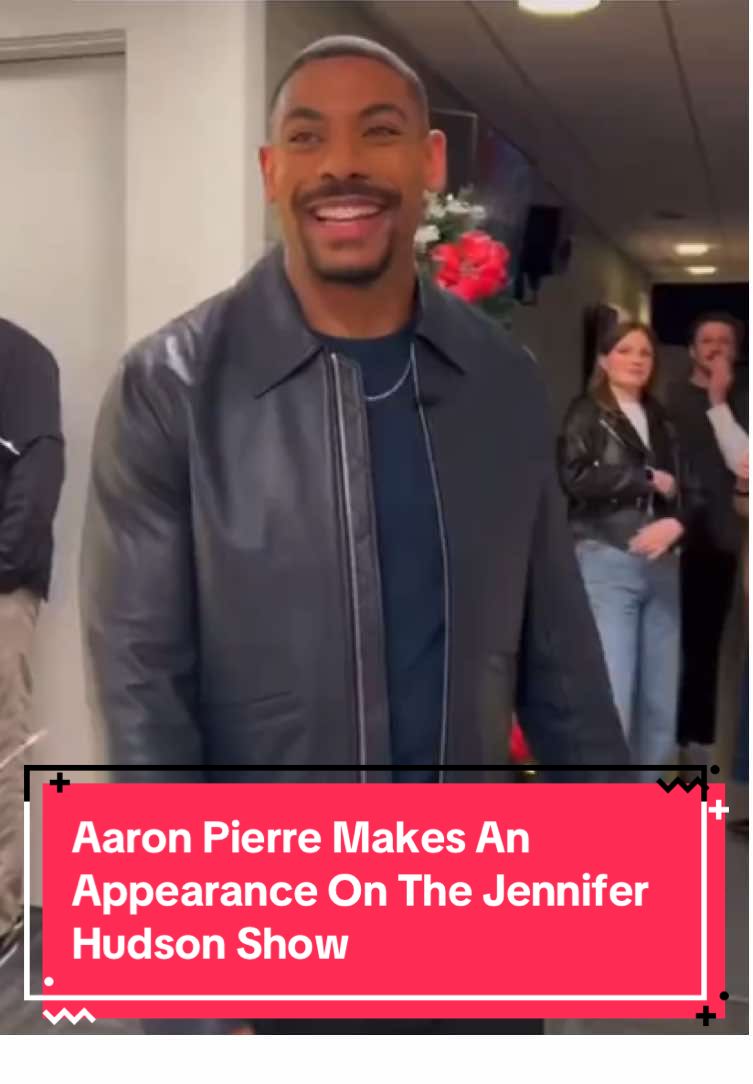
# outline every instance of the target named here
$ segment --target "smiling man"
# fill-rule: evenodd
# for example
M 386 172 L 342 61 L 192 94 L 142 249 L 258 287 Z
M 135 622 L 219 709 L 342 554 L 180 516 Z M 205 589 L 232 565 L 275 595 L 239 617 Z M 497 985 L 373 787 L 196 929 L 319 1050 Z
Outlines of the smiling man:
M 416 74 L 391 52 L 362 39 L 334 38 L 312 44 L 288 69 L 272 102 L 269 145 L 260 152 L 266 190 L 279 215 L 284 243 L 235 286 L 181 317 L 130 351 L 106 399 L 97 432 L 83 560 L 84 626 L 113 761 L 134 766 L 129 778 L 177 780 L 159 765 L 184 763 L 183 780 L 326 782 L 504 780 L 513 707 L 541 763 L 620 765 L 627 755 L 554 478 L 553 445 L 540 375 L 527 353 L 466 304 L 417 279 L 413 243 L 426 193 L 443 187 L 446 140 L 429 128 L 426 93 Z M 239 764 L 236 774 L 212 772 L 219 764 Z

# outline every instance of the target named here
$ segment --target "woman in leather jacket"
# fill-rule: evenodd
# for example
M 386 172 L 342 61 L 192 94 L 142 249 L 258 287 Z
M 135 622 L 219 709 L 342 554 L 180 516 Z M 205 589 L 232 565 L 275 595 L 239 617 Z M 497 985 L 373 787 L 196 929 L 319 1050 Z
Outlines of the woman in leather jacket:
M 610 331 L 599 345 L 597 364 L 588 392 L 573 403 L 566 416 L 558 447 L 560 479 L 569 501 L 569 515 L 579 563 L 599 631 L 616 704 L 636 764 L 672 764 L 674 757 L 680 658 L 680 613 L 678 544 L 695 500 L 681 458 L 673 425 L 652 394 L 656 373 L 657 346 L 652 331 L 642 323 L 628 322 Z M 639 778 L 656 779 L 657 773 L 647 772 Z

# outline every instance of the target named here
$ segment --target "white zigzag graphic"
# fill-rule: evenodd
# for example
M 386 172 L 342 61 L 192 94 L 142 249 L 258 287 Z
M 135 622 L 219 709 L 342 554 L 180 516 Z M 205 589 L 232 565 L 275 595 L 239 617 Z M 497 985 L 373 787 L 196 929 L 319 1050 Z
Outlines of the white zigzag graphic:
M 48 1010 L 43 1010 L 42 1014 L 51 1024 L 56 1025 L 63 1018 L 75 1025 L 82 1019 L 87 1019 L 90 1023 L 94 1023 L 96 1018 L 86 1009 L 82 1009 L 74 1016 L 67 1008 L 63 1008 L 57 1014 L 53 1014 Z

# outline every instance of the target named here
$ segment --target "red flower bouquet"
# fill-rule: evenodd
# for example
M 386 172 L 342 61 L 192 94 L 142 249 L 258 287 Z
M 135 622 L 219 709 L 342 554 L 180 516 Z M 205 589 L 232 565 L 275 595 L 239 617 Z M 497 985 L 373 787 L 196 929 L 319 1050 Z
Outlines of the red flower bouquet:
M 482 231 L 474 230 L 465 233 L 454 243 L 439 244 L 432 249 L 431 257 L 436 267 L 435 281 L 444 288 L 471 303 L 476 303 L 492 297 L 502 291 L 508 284 L 508 267 L 510 255 L 506 247 Z
M 459 197 L 433 195 L 428 199 L 425 218 L 416 235 L 416 250 L 419 263 L 438 285 L 469 303 L 480 306 L 491 316 L 507 319 L 512 302 L 508 289 L 511 282 L 509 248 L 480 228 L 486 217 L 485 208 L 470 201 L 470 194 L 466 192 Z

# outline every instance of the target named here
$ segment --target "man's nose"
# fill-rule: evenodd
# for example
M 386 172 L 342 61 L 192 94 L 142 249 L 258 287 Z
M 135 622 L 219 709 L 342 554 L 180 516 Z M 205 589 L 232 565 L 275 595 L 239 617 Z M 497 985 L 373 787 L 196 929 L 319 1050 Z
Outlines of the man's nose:
M 365 179 L 368 173 L 359 143 L 356 139 L 350 136 L 343 135 L 329 140 L 319 164 L 321 176 L 342 181 L 353 179 Z

